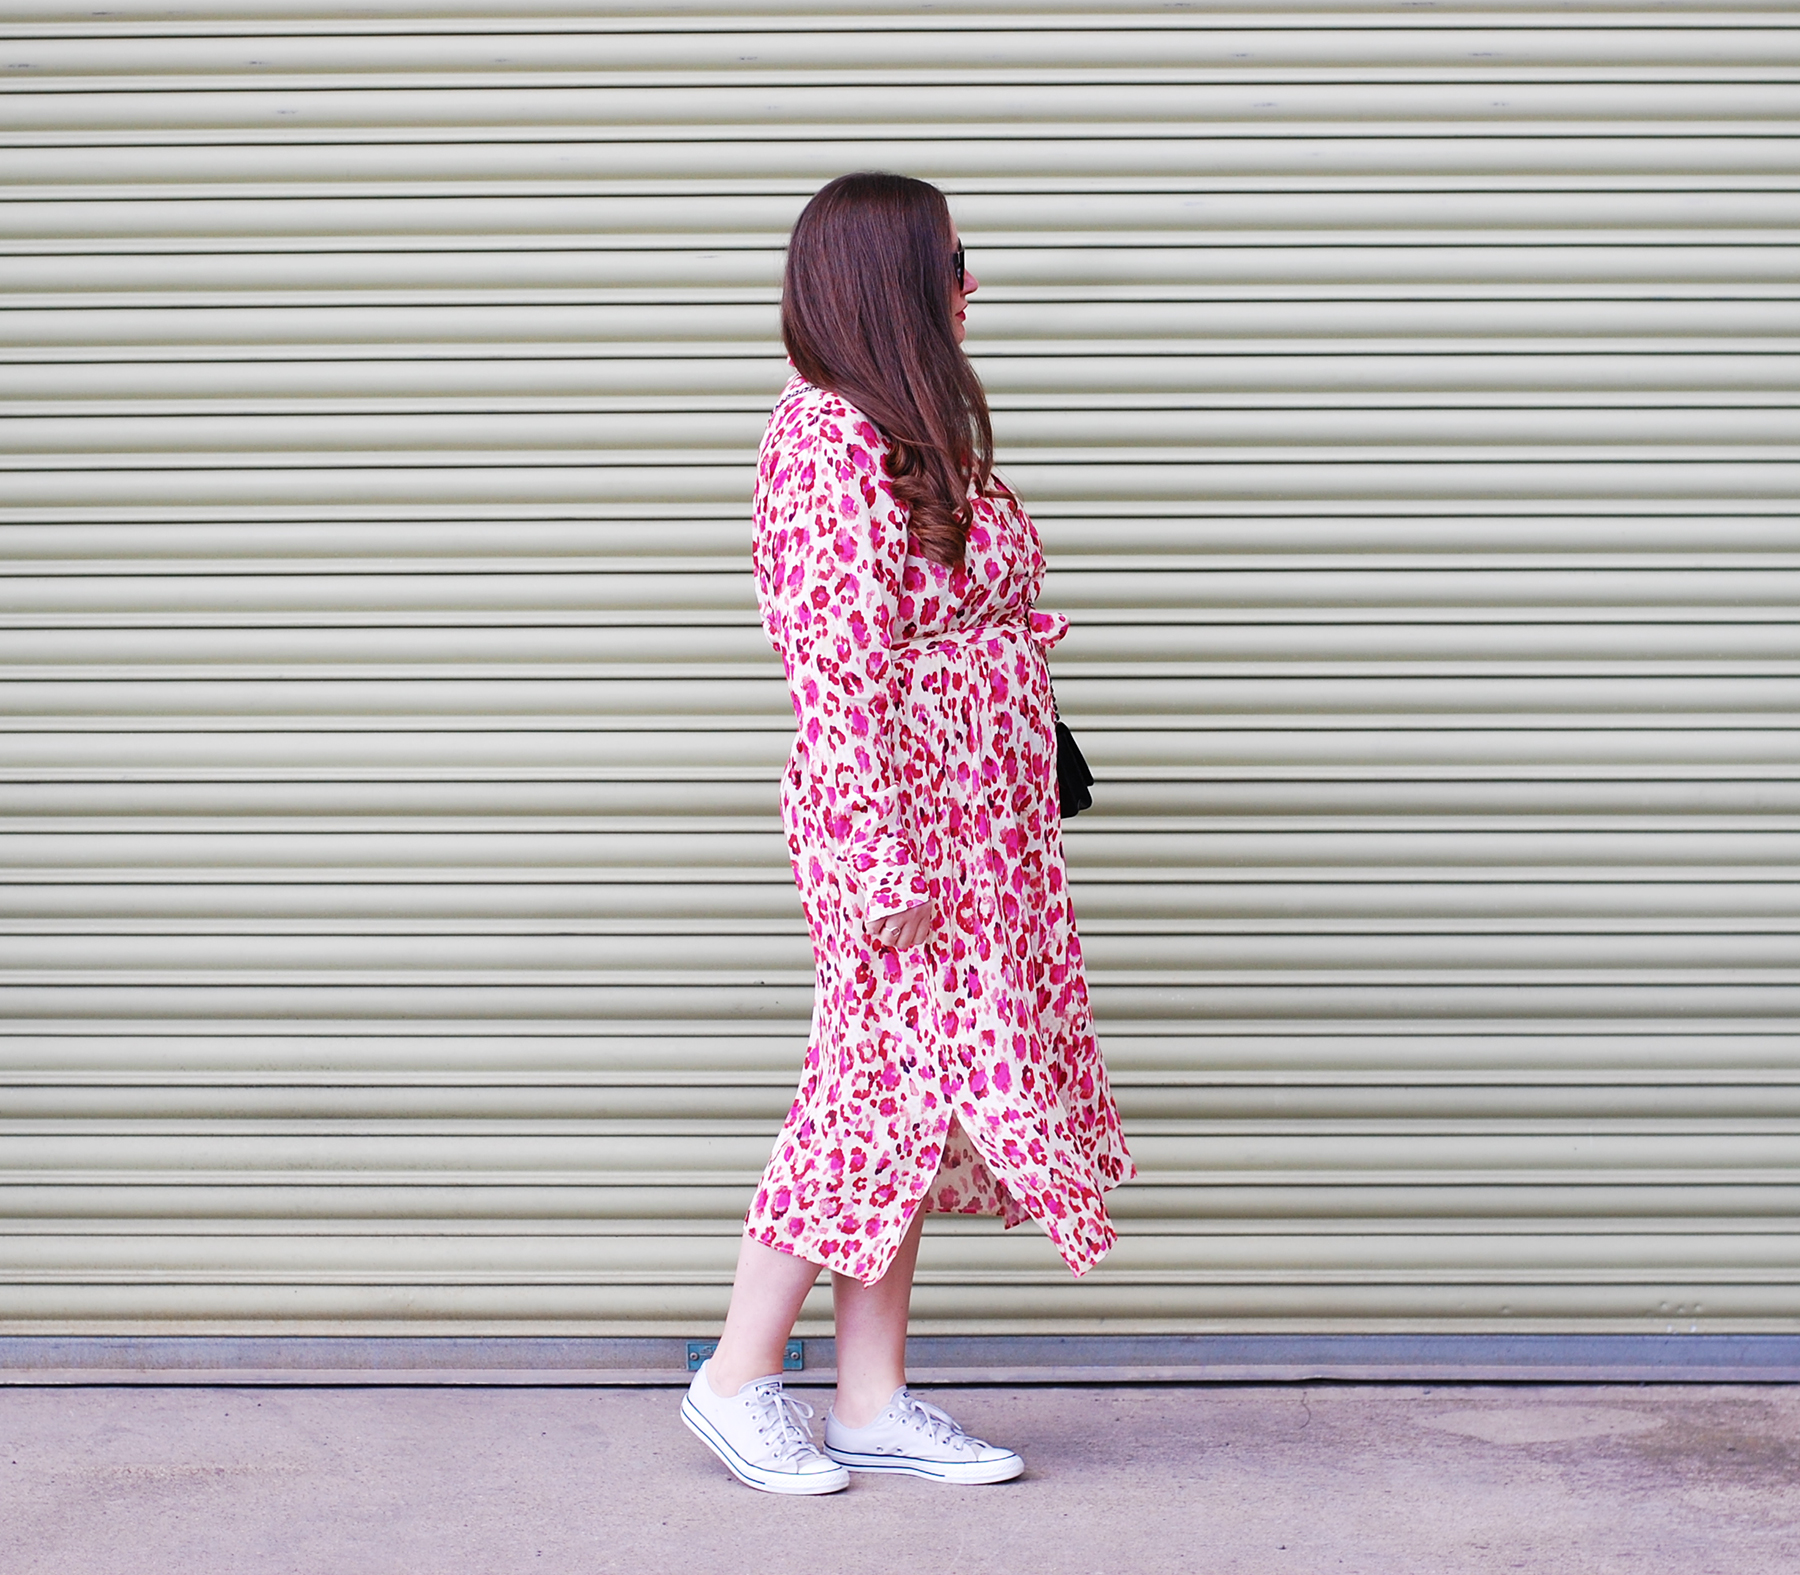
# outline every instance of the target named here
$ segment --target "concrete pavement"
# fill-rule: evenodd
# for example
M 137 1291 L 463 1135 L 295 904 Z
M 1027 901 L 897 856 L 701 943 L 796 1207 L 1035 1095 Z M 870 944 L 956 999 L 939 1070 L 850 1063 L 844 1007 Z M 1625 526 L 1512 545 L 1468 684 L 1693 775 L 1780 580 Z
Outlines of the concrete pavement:
M 857 1479 L 846 1494 L 811 1500 L 776 1499 L 736 1486 L 677 1422 L 678 1391 L 664 1389 L 444 1389 L 21 1388 L 0 1390 L 0 1573 L 23 1575 L 734 1575 L 793 1570 L 816 1575 L 1153 1575 L 1188 1571 L 1222 1575 L 1791 1575 L 1800 1570 L 1800 1389 L 1777 1386 L 1439 1386 L 1295 1385 L 932 1390 L 969 1428 L 1024 1451 L 1028 1475 L 998 1488 L 954 1489 L 918 1481 Z

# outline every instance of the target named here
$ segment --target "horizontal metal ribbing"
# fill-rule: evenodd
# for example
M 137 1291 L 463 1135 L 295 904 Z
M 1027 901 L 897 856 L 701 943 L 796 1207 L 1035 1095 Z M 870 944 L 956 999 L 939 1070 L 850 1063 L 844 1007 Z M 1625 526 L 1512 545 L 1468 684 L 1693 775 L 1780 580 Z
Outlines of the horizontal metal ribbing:
M 563 783 L 568 782 L 772 782 L 792 744 L 782 728 L 748 728 L 693 737 L 653 725 L 638 731 L 394 733 L 385 737 L 312 731 L 274 734 L 229 731 L 153 732 L 8 730 L 0 781 L 379 782 Z M 1714 779 L 1738 770 L 1747 778 L 1789 771 L 1800 761 L 1800 741 L 1788 727 L 1738 728 L 1675 718 L 1672 725 L 1604 730 L 1508 728 L 1291 730 L 1250 726 L 1128 731 L 1099 718 L 1084 721 L 1085 748 L 1121 783 L 1237 781 L 1482 781 L 1639 779 L 1646 784 Z
M 1125 253 L 1106 246 L 1033 247 L 1000 240 L 981 248 L 983 302 L 1051 297 L 1197 299 L 1224 292 L 1260 299 L 1306 299 L 1304 293 L 1410 298 L 1420 292 L 1463 294 L 1693 295 L 1725 288 L 1784 295 L 1791 287 L 1795 246 L 1778 238 L 1736 245 L 1705 236 L 1647 246 L 1598 237 L 1560 246 L 1515 236 L 1505 245 L 1469 238 L 1407 246 L 1375 234 L 1351 248 L 1316 244 L 1303 234 L 1275 244 L 1194 245 L 1181 236 Z M 299 254 L 212 249 L 204 240 L 185 252 L 0 252 L 0 288 L 9 306 L 84 307 L 323 305 L 373 297 L 381 304 L 549 304 L 629 292 L 658 302 L 698 294 L 715 300 L 772 298 L 780 286 L 781 247 L 705 246 L 705 237 L 644 235 L 641 247 L 477 249 L 340 250 Z M 731 368 L 691 368 L 691 373 L 726 377 Z M 1606 146 L 1640 146 L 1629 138 L 1608 138 Z M 633 381 L 631 390 L 652 393 L 652 385 Z M 1748 139 L 1723 139 L 1735 150 Z
M 1129 238 L 1179 242 L 1197 232 L 1319 234 L 1346 232 L 1378 240 L 1398 229 L 1436 238 L 1491 232 L 1565 230 L 1592 246 L 1598 232 L 1666 232 L 1687 242 L 1765 240 L 1791 245 L 1800 222 L 1800 192 L 1718 189 L 1698 191 L 1588 190 L 1222 192 L 1205 196 L 1171 192 L 1094 192 L 1073 204 L 1053 193 L 958 193 L 955 204 L 971 245 L 1004 240 L 1050 244 L 1060 235 L 1117 245 Z M 176 202 L 17 199 L 0 211 L 0 244 L 55 240 L 60 248 L 85 241 L 155 237 L 468 236 L 493 233 L 660 236 L 663 246 L 679 234 L 702 246 L 710 239 L 779 244 L 807 197 L 799 189 L 790 195 L 707 195 L 570 197 L 413 195 L 402 200 L 372 196 L 250 198 L 204 197 Z
M 886 7 L 597 20 L 553 1 L 513 24 L 461 0 L 341 21 L 271 0 L 167 18 L 126 0 L 125 20 L 41 8 L 16 22 L 1 118 L 19 194 L 0 242 L 12 459 L 0 532 L 0 873 L 5 1327 L 400 1326 L 674 1328 L 717 1318 L 741 1208 L 805 1042 L 810 961 L 771 807 L 791 718 L 743 573 L 747 457 L 783 373 L 772 314 L 785 226 L 838 161 L 905 167 L 945 184 L 987 285 L 973 327 L 1007 472 L 1036 507 L 1076 631 L 1054 656 L 1061 700 L 1102 775 L 1101 806 L 1067 831 L 1098 1013 L 1143 1178 L 1115 1199 L 1126 1240 L 1078 1287 L 1033 1236 L 939 1222 L 917 1303 L 923 1327 L 1469 1326 L 1791 1322 L 1797 1043 L 1792 486 L 1793 31 L 1779 12 L 1379 15 L 1342 5 L 1269 17 L 1055 5 L 945 21 Z
M 1263 398 L 1304 409 L 1386 408 L 1424 396 L 1484 408 L 1515 408 L 1531 402 L 1630 407 L 1687 398 L 1704 408 L 1734 399 L 1745 405 L 1785 408 L 1800 380 L 1800 357 L 1764 345 L 1735 351 L 1702 344 L 1514 344 L 1496 341 L 1482 345 L 1294 343 L 1191 348 L 1145 345 L 1132 354 L 1112 343 L 1042 343 L 1003 353 L 977 345 L 976 361 L 1004 426 L 1018 402 L 1192 411 L 1196 416 Z M 698 346 L 692 355 L 604 354 L 554 344 L 476 355 L 463 348 L 405 360 L 373 342 L 356 347 L 214 346 L 204 361 L 158 359 L 154 350 L 46 358 L 38 349 L 20 350 L 7 364 L 8 412 L 65 414 L 80 400 L 111 414 L 133 414 L 148 404 L 174 405 L 173 414 L 213 414 L 230 401 L 259 413 L 304 413 L 343 405 L 360 411 L 607 410 L 627 401 L 636 410 L 768 404 L 784 381 L 785 369 L 773 347 Z
M 1213 409 L 1016 410 L 1000 418 L 1008 456 L 1045 465 L 1136 454 L 1149 464 L 1187 463 L 1219 451 L 1231 459 L 1248 448 L 1306 448 L 1327 457 L 1356 445 L 1398 458 L 1473 450 L 1507 451 L 1573 448 L 1647 451 L 1646 458 L 1800 458 L 1800 408 L 1768 404 L 1721 409 L 1542 409 L 1250 410 Z M 490 463 L 498 456 L 559 464 L 606 463 L 615 449 L 630 459 L 645 449 L 665 448 L 701 463 L 716 463 L 757 442 L 766 417 L 749 411 L 440 413 L 108 415 L 12 416 L 0 430 L 0 453 L 9 465 L 48 466 L 64 455 L 84 466 L 138 465 L 176 459 L 195 466 L 225 463 L 413 464 L 419 451 L 436 450 L 459 465 Z
M 550 190 L 631 192 L 638 183 L 693 182 L 712 194 L 742 183 L 819 182 L 848 166 L 928 165 L 946 183 L 991 190 L 1011 184 L 1103 181 L 1116 189 L 1146 189 L 1173 179 L 1208 183 L 1297 182 L 1312 190 L 1332 181 L 1533 181 L 1668 185 L 1684 179 L 1713 177 L 1730 186 L 1800 176 L 1795 150 L 1786 139 L 1724 136 L 1708 126 L 1663 121 L 1652 136 L 1597 135 L 1594 127 L 1553 138 L 1468 134 L 1461 124 L 1415 127 L 1406 136 L 1381 128 L 1328 135 L 1237 130 L 1223 136 L 1197 119 L 1185 137 L 1114 134 L 1077 141 L 1030 136 L 1028 127 L 970 137 L 918 131 L 886 136 L 866 122 L 808 129 L 808 137 L 738 142 L 554 137 L 526 142 L 329 143 L 280 146 L 204 143 L 175 147 L 120 138 L 108 145 L 21 145 L 8 152 L 8 175 L 24 195 L 76 196 L 98 185 L 115 197 L 144 197 L 159 188 L 190 195 L 224 184 L 276 195 L 297 185 L 345 192 L 364 182 L 420 190 L 449 184 L 469 193 L 527 184 Z
M 1300 507 L 1329 500 L 1384 501 L 1442 507 L 1507 499 L 1560 510 L 1573 503 L 1605 500 L 1615 508 L 1640 499 L 1705 508 L 1721 499 L 1762 508 L 1777 506 L 1800 485 L 1800 462 L 1625 459 L 1498 460 L 1478 455 L 1458 463 L 1433 454 L 1398 462 L 1360 455 L 1312 463 L 1286 456 L 1252 460 L 1222 456 L 1202 464 L 1081 463 L 1058 466 L 1024 460 L 1007 466 L 1009 480 L 1035 497 L 1066 503 L 1286 500 Z M 219 509 L 240 512 L 261 502 L 294 510 L 514 506 L 584 509 L 598 503 L 670 502 L 725 503 L 741 499 L 753 476 L 750 464 L 683 464 L 677 456 L 659 456 L 660 463 L 548 466 L 445 464 L 438 455 L 430 465 L 278 469 L 244 462 L 213 469 L 14 470 L 8 477 L 0 521 L 77 510 Z
M 741 564 L 652 559 L 634 564 L 601 550 L 613 527 L 598 520 L 571 534 L 570 547 L 593 541 L 592 567 L 572 563 L 543 569 L 523 555 L 502 573 L 479 564 L 360 564 L 352 557 L 260 565 L 253 559 L 87 561 L 77 573 L 49 573 L 21 558 L 0 581 L 0 608 L 9 615 L 61 618 L 78 627 L 107 627 L 107 619 L 161 616 L 176 628 L 187 615 L 282 613 L 300 630 L 355 617 L 366 623 L 435 614 L 480 628 L 537 613 L 603 622 L 606 614 L 659 613 L 674 627 L 749 630 L 756 619 L 755 584 Z M 1738 567 L 1721 550 L 1717 564 L 1582 563 L 1576 572 L 1546 553 L 1533 562 L 1493 561 L 1462 566 L 1443 561 L 1368 563 L 1368 555 L 1345 551 L 1301 561 L 1191 550 L 1182 561 L 1138 566 L 1128 553 L 1053 571 L 1057 606 L 1082 610 L 1103 628 L 1144 610 L 1162 609 L 1169 623 L 1214 630 L 1249 612 L 1280 615 L 1283 622 L 1346 624 L 1374 612 L 1384 622 L 1439 621 L 1448 608 L 1494 616 L 1520 612 L 1552 622 L 1563 608 L 1603 619 L 1609 609 L 1633 611 L 1632 623 L 1728 620 L 1742 607 L 1778 616 L 1800 605 L 1800 553 Z M 1192 549 L 1203 549 L 1210 521 L 1180 521 Z M 32 531 L 46 545 L 81 546 L 58 531 Z M 624 545 L 649 545 L 647 532 L 632 531 Z M 140 527 L 134 534 L 151 551 L 156 539 Z M 511 629 L 506 638 L 529 640 L 523 629 Z
M 737 1253 L 736 1232 L 728 1229 L 703 1236 L 667 1231 L 654 1236 L 500 1231 L 319 1236 L 297 1231 L 276 1234 L 74 1233 L 64 1236 L 5 1230 L 6 1270 L 0 1270 L 0 1307 L 21 1292 L 114 1282 L 155 1288 L 184 1285 L 458 1285 L 712 1283 L 728 1277 Z M 1180 1283 L 1227 1285 L 1278 1277 L 1287 1284 L 1320 1286 L 1356 1279 L 1495 1286 L 1535 1281 L 1590 1286 L 1655 1284 L 1672 1271 L 1765 1288 L 1800 1283 L 1800 1255 L 1789 1236 L 1769 1231 L 1723 1234 L 1701 1228 L 1677 1232 L 1486 1234 L 1127 1233 L 1110 1256 L 1105 1280 L 1114 1289 L 1176 1276 Z M 938 1233 L 922 1259 L 924 1284 L 1053 1283 L 1030 1239 Z
M 456 600 L 510 595 L 517 576 L 556 574 L 583 595 L 601 570 L 623 568 L 638 574 L 741 574 L 744 543 L 741 503 L 692 506 L 658 502 L 622 509 L 591 503 L 564 516 L 509 507 L 488 513 L 452 508 L 431 515 L 344 508 L 298 518 L 278 508 L 228 515 L 203 509 L 186 516 L 130 509 L 99 518 L 17 519 L 0 527 L 0 593 L 12 615 L 26 610 L 5 582 L 13 576 L 169 574 L 243 575 L 236 592 L 248 598 L 252 577 L 327 576 L 347 595 L 362 574 L 411 575 L 422 589 L 430 575 L 455 575 Z M 1496 571 L 1691 569 L 1794 567 L 1798 562 L 1788 507 L 1779 501 L 1726 511 L 1659 500 L 1588 504 L 1583 511 L 1561 511 L 1512 500 L 1491 500 L 1448 514 L 1398 500 L 1379 507 L 1343 501 L 1303 508 L 1262 499 L 1223 505 L 1192 499 L 1170 504 L 1052 504 L 1033 509 L 1041 533 L 1056 555 L 1057 592 L 1076 574 L 1213 570 L 1463 571 L 1471 584 L 1491 584 Z M 1232 615 L 1237 597 L 1191 604 L 1183 615 L 1198 624 Z M 527 586 L 542 606 L 568 605 L 540 584 Z M 321 598 L 311 605 L 316 618 L 346 612 Z M 1539 604 L 1553 612 L 1551 581 L 1541 578 Z M 195 587 L 184 587 L 181 606 L 195 608 Z M 1131 612 L 1130 604 L 1114 604 L 1113 621 Z M 1560 601 L 1573 606 L 1581 593 L 1565 591 Z
M 1672 25 L 1715 28 L 1781 26 L 1783 9 L 1767 0 L 1685 0 L 1678 10 L 1646 11 L 1637 0 L 1592 0 L 1576 12 L 1556 10 L 1539 0 L 1464 0 L 1431 13 L 1387 11 L 1361 0 L 1315 0 L 1297 14 L 1270 13 L 1220 0 L 1190 7 L 1153 0 L 987 0 L 976 12 L 944 17 L 898 0 L 870 0 L 848 7 L 843 0 L 715 0 L 700 14 L 680 6 L 643 5 L 602 17 L 564 0 L 534 0 L 527 9 L 507 13 L 507 33 L 656 34 L 719 33 L 736 27 L 760 33 L 955 33 L 1021 29 L 1103 29 L 1129 32 L 1292 29 L 1311 31 L 1323 26 L 1417 29 L 1660 27 Z M 177 17 L 153 6 L 123 3 L 103 15 L 41 1 L 13 8 L 0 35 L 15 38 L 217 37 L 491 34 L 497 28 L 491 9 L 476 0 L 387 0 L 351 15 L 304 0 L 236 0 L 187 8 Z
M 833 85 L 858 82 L 988 82 L 1053 75 L 1087 83 L 1253 78 L 1271 73 L 1517 78 L 1581 71 L 1615 79 L 1717 80 L 1722 74 L 1764 83 L 1800 68 L 1800 38 L 1790 26 L 1747 25 L 1578 27 L 1470 26 L 1345 25 L 1345 19 L 1309 28 L 1202 25 L 1088 29 L 1069 16 L 1048 29 L 1023 21 L 1005 29 L 956 31 L 956 60 L 939 30 L 886 28 L 873 40 L 860 29 L 758 30 L 753 25 L 684 31 L 441 32 L 165 37 L 97 33 L 81 38 L 15 36 L 8 45 L 7 77 L 36 89 L 157 82 L 189 88 L 350 78 L 387 84 L 399 72 L 414 80 L 537 78 L 562 84 L 602 75 L 627 85 L 724 73 L 736 81 L 814 79 Z
M 701 934 L 798 925 L 797 903 L 772 868 L 762 882 L 567 881 L 548 884 L 496 875 L 483 881 L 409 880 L 401 914 L 392 885 L 372 870 L 367 878 L 272 879 L 268 870 L 244 869 L 238 882 L 227 865 L 206 882 L 177 871 L 132 883 L 80 871 L 8 872 L 0 882 L 0 933 L 242 933 L 253 920 L 258 934 L 617 934 L 657 925 L 679 925 Z M 1594 872 L 1544 871 L 1541 878 L 1438 881 L 1423 889 L 1411 878 L 1327 880 L 1319 876 L 1278 882 L 1256 869 L 1179 871 L 1191 878 L 1147 883 L 1098 878 L 1077 866 L 1074 891 L 1084 930 L 1096 934 L 1289 934 L 1327 927 L 1340 934 L 1409 935 L 1425 927 L 1462 934 L 1694 931 L 1788 933 L 1800 914 L 1800 896 L 1780 865 L 1747 879 L 1654 880 L 1634 869 L 1610 881 Z
M 429 1234 L 681 1233 L 733 1236 L 756 1173 L 696 1175 L 666 1171 L 626 1175 L 472 1177 L 467 1173 L 415 1179 L 214 1175 L 187 1182 L 131 1171 L 106 1177 L 40 1177 L 0 1186 L 8 1233 L 156 1235 L 175 1225 L 188 1236 L 250 1234 L 335 1236 Z M 1405 1178 L 1270 1172 L 1204 1179 L 1150 1176 L 1109 1201 L 1130 1235 L 1211 1235 L 1518 1235 L 1780 1233 L 1800 1200 L 1800 1183 L 1741 1172 L 1728 1178 L 1561 1175 L 1447 1178 L 1427 1172 Z M 969 1222 L 942 1216 L 931 1230 L 937 1236 Z
M 307 82 L 304 93 L 214 78 L 203 92 L 163 93 L 148 116 L 143 87 L 174 84 L 145 82 L 135 90 L 67 81 L 55 92 L 9 92 L 5 102 L 4 132 L 60 139 L 83 134 L 158 142 L 198 130 L 291 141 L 334 131 L 364 137 L 454 135 L 461 141 L 530 134 L 539 129 L 630 132 L 631 136 L 758 131 L 769 138 L 829 133 L 842 126 L 905 128 L 938 137 L 950 126 L 976 136 L 1034 136 L 1246 126 L 1283 128 L 1333 123 L 1334 129 L 1410 131 L 1418 127 L 1549 130 L 1626 125 L 1634 133 L 1692 126 L 1790 135 L 1793 120 L 1792 85 L 1741 70 L 1733 82 L 1686 81 L 1666 70 L 1654 81 L 1608 80 L 1591 71 L 1577 80 L 1535 81 L 1500 72 L 1472 73 L 1476 80 L 1356 80 L 1305 80 L 1305 73 L 1285 73 L 1276 99 L 1265 82 L 1134 80 L 1126 84 L 1094 84 L 1071 72 L 1054 81 L 1018 81 L 987 73 L 973 94 L 966 85 L 924 80 L 747 84 L 722 76 L 701 85 L 673 80 L 657 86 L 548 82 L 476 85 L 413 80 L 397 95 L 389 80 Z
M 487 1120 L 528 1122 L 640 1119 L 674 1125 L 690 1119 L 757 1120 L 777 1128 L 791 1103 L 796 1053 L 775 1070 L 735 1083 L 671 1074 L 666 1083 L 620 1082 L 597 1070 L 586 1081 L 454 1088 L 425 1081 L 374 1088 L 237 1084 L 218 1076 L 216 1087 L 161 1084 L 159 1064 L 109 1082 L 58 1083 L 51 1073 L 5 1076 L 9 1120 L 128 1124 L 139 1120 L 391 1123 Z M 1495 1124 L 1507 1122 L 1585 1123 L 1602 1131 L 1623 1126 L 1698 1124 L 1702 1129 L 1800 1121 L 1800 1063 L 1786 1081 L 1768 1080 L 1741 1069 L 1736 1082 L 1647 1084 L 1646 1074 L 1544 1088 L 1522 1079 L 1415 1089 L 1391 1073 L 1354 1084 L 1312 1084 L 1296 1073 L 1286 1086 L 1166 1083 L 1117 1063 L 1111 1067 L 1125 1122 L 1198 1122 L 1204 1133 L 1222 1123 L 1289 1121 L 1309 1127 L 1376 1119 L 1404 1126 Z
M 1095 1275 L 1073 1285 L 1048 1278 L 962 1285 L 922 1275 L 908 1328 L 921 1334 L 1114 1332 L 1307 1330 L 1416 1332 L 1424 1330 L 1555 1331 L 1765 1331 L 1789 1326 L 1793 1286 L 1659 1280 L 1612 1286 L 1541 1283 L 1506 1286 L 1410 1283 L 1361 1276 L 1305 1288 L 1278 1283 L 1188 1284 L 1179 1293 L 1192 1315 L 1177 1321 L 1165 1311 L 1171 1293 L 1155 1284 L 1109 1284 Z M 716 1329 L 726 1307 L 727 1287 L 666 1282 L 655 1284 L 468 1286 L 417 1284 L 386 1286 L 88 1285 L 14 1289 L 0 1308 L 0 1330 L 16 1334 L 50 1328 L 77 1334 L 158 1331 L 168 1333 L 327 1333 L 353 1327 L 402 1334 L 439 1333 L 445 1326 L 491 1334 L 692 1334 L 693 1328 Z M 802 1337 L 823 1334 L 831 1328 L 828 1291 L 810 1298 L 797 1331 Z
M 766 1164 L 772 1131 L 767 1121 L 525 1123 L 500 1118 L 457 1122 L 204 1121 L 48 1122 L 35 1134 L 23 1120 L 4 1123 L 9 1161 L 0 1174 L 10 1186 L 45 1181 L 123 1186 L 152 1178 L 179 1185 L 470 1185 L 707 1182 L 748 1187 Z M 1674 1131 L 1672 1121 L 1594 1122 L 1369 1120 L 1353 1131 L 1340 1122 L 1142 1122 L 1133 1145 L 1140 1169 L 1168 1184 L 1427 1185 L 1463 1181 L 1490 1186 L 1666 1185 L 1678 1178 L 1713 1184 L 1800 1184 L 1794 1116 L 1701 1121 Z

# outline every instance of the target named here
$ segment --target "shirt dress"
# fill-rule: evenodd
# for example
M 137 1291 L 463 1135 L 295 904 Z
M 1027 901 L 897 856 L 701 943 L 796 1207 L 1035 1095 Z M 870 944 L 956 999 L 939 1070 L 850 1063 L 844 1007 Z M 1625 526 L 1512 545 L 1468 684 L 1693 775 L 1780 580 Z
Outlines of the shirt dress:
M 1036 1219 L 1076 1276 L 1089 1270 L 1115 1241 L 1103 1194 L 1134 1174 L 1092 1027 L 1088 994 L 1065 874 L 1056 794 L 1053 707 L 1046 651 L 1067 629 L 1066 619 L 1032 611 L 1046 569 L 1034 525 L 1006 488 L 975 500 L 964 565 L 946 569 L 908 546 L 907 509 L 892 496 L 881 433 L 846 400 L 795 376 L 775 407 L 758 457 L 754 559 L 762 622 L 787 674 L 798 729 L 782 785 L 783 825 L 817 963 L 814 1019 L 801 1082 L 745 1221 L 751 1238 L 873 1284 L 883 1276 L 918 1210 Z M 863 916 L 895 914 L 930 898 L 937 905 L 933 933 L 913 950 L 881 948 L 866 935 Z

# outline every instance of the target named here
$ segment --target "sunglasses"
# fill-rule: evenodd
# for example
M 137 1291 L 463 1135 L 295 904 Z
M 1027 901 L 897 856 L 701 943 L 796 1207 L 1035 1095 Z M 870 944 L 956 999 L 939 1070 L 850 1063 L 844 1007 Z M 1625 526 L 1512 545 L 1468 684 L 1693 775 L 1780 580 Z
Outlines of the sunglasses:
M 956 286 L 959 291 L 964 287 L 965 277 L 965 248 L 960 245 L 951 253 L 951 260 Z

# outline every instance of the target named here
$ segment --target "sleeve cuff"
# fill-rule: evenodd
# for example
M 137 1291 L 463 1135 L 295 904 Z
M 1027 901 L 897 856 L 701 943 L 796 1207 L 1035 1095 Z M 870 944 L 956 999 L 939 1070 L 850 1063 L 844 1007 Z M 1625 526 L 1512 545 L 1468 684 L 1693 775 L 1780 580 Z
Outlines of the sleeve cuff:
M 907 858 L 903 861 L 880 868 L 865 908 L 865 920 L 870 921 L 882 919 L 908 910 L 928 900 L 930 896 L 929 884 L 925 875 Z
M 1029 616 L 1029 625 L 1031 637 L 1046 650 L 1058 643 L 1067 633 L 1070 627 L 1070 620 L 1066 615 L 1033 610 Z

